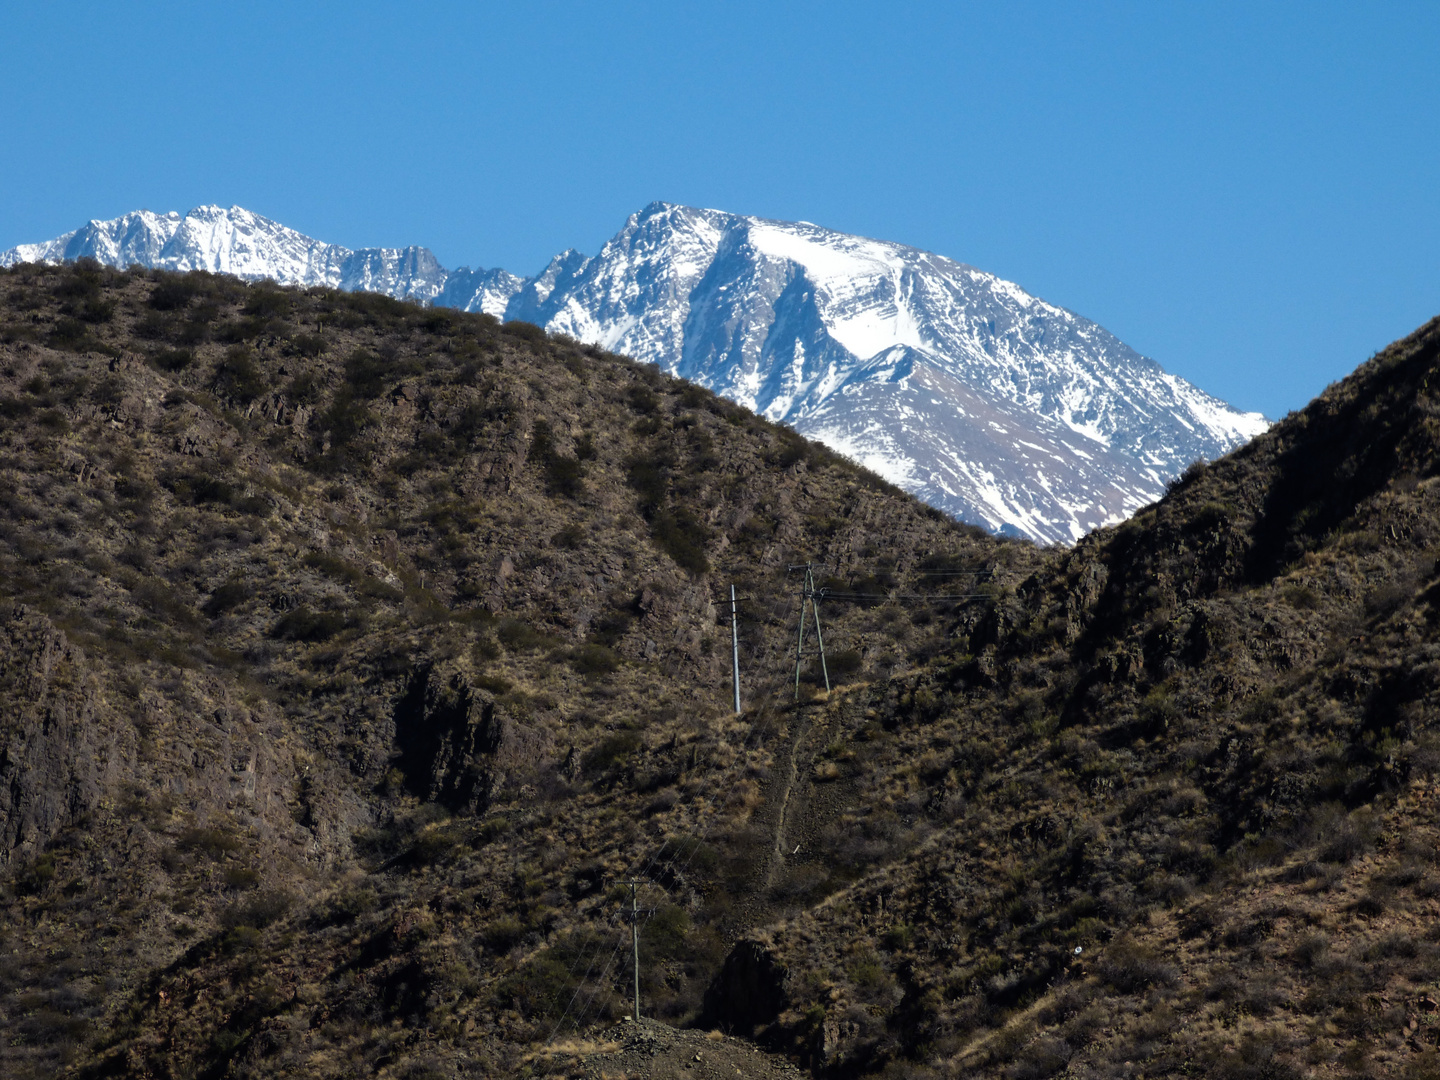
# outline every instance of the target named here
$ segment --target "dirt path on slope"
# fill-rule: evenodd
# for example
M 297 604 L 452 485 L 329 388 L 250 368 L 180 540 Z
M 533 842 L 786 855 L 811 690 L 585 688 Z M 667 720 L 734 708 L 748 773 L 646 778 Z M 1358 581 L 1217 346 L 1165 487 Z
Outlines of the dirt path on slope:
M 799 776 L 798 761 L 802 744 L 813 728 L 813 722 L 801 711 L 796 711 L 794 724 L 795 730 L 789 744 L 786 773 L 783 783 L 774 826 L 774 833 L 771 857 L 767 862 L 762 888 L 767 895 L 773 887 L 778 872 L 784 864 L 786 824 L 792 795 Z

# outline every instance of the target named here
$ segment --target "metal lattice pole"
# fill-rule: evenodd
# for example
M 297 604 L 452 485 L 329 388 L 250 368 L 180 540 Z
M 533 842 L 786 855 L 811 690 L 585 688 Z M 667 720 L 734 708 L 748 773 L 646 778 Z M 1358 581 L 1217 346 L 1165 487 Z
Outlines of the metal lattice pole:
M 800 674 L 803 661 L 803 644 L 808 602 L 814 620 L 823 678 L 827 694 L 831 688 L 829 680 L 819 613 L 818 601 L 820 594 L 815 587 L 812 562 L 802 566 L 795 566 L 790 569 L 804 569 L 805 573 L 800 593 L 801 599 L 798 630 L 794 687 L 795 702 L 799 701 Z
M 805 627 L 805 605 L 808 594 L 808 588 L 810 577 L 810 563 L 805 565 L 806 575 L 802 582 L 800 593 L 801 598 L 794 681 L 794 701 L 799 702 L 799 689 Z
M 819 597 L 814 588 L 813 576 L 807 569 L 807 578 L 810 589 L 811 604 L 815 623 L 815 628 L 826 692 L 830 691 L 831 687 L 828 677 L 828 668 L 826 660 L 818 606 Z

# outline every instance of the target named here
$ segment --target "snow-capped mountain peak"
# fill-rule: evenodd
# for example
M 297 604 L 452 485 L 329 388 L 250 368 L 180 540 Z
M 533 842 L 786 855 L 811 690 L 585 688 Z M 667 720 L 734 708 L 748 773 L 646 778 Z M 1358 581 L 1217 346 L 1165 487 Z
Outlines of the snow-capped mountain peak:
M 26 261 L 67 261 L 89 256 L 104 264 L 121 267 L 136 265 L 182 272 L 197 270 L 229 274 L 248 280 L 270 279 L 287 284 L 327 286 L 433 299 L 445 281 L 446 273 L 428 249 L 416 247 L 400 249 L 372 248 L 356 251 L 317 240 L 239 206 L 203 205 L 183 214 L 136 211 L 108 221 L 91 220 L 85 227 L 43 244 L 22 245 L 0 254 L 0 267 Z
M 938 507 L 967 520 L 1049 542 L 1073 540 L 1097 525 L 1121 519 L 1155 498 L 1192 460 L 1218 456 L 1269 426 L 1259 414 L 1239 412 L 1130 349 L 1100 326 L 974 267 L 905 245 L 844 234 L 803 222 L 781 222 L 656 201 L 633 215 L 594 258 L 566 250 L 530 279 L 496 269 L 446 271 L 426 248 L 358 250 L 323 243 L 242 208 L 199 207 L 184 215 L 137 212 L 0 254 L 0 265 L 92 257 L 104 263 L 228 273 L 244 278 L 374 291 L 527 321 L 644 360 L 699 383 L 848 454 Z

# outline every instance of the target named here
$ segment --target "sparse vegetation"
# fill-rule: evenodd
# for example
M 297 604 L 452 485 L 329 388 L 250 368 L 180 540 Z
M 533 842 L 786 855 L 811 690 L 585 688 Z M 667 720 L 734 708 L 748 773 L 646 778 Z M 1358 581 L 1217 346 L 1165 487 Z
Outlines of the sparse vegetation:
M 520 1075 L 557 1023 L 588 1028 L 628 1008 L 615 916 L 631 877 L 646 879 L 643 994 L 658 1019 L 726 1027 L 829 1075 L 1426 1075 L 1440 958 L 1428 918 L 1440 890 L 1434 624 L 1440 425 L 1431 422 L 1436 329 L 1396 346 L 1244 452 L 1190 471 L 1136 520 L 1048 553 L 949 523 L 805 441 L 657 372 L 521 325 L 366 296 L 243 285 L 207 275 L 119 274 L 88 265 L 0 272 L 0 633 L 0 850 L 2 1071 L 9 1075 Z M 832 576 L 823 614 L 833 693 L 807 664 L 793 705 L 795 582 L 783 568 L 814 559 Z M 979 596 L 911 602 L 916 572 L 989 570 Z M 715 603 L 740 584 L 743 715 L 729 708 L 729 632 Z

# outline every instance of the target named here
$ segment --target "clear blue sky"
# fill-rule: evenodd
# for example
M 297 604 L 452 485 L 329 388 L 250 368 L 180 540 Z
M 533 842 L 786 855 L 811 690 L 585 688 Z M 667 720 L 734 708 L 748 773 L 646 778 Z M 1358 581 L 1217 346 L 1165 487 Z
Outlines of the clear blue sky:
M 0 249 L 138 208 L 185 210 L 200 203 L 240 204 L 319 238 L 351 246 L 427 244 L 445 265 L 496 266 L 531 274 L 566 246 L 593 254 L 629 214 L 655 198 L 816 224 L 920 246 L 981 267 L 1103 324 L 1139 350 L 1236 405 L 1278 417 L 1440 310 L 1440 4 L 1262 3 L 611 3 L 537 1 L 499 4 L 8 4 L 0 14 L 6 66 L 0 111 Z

